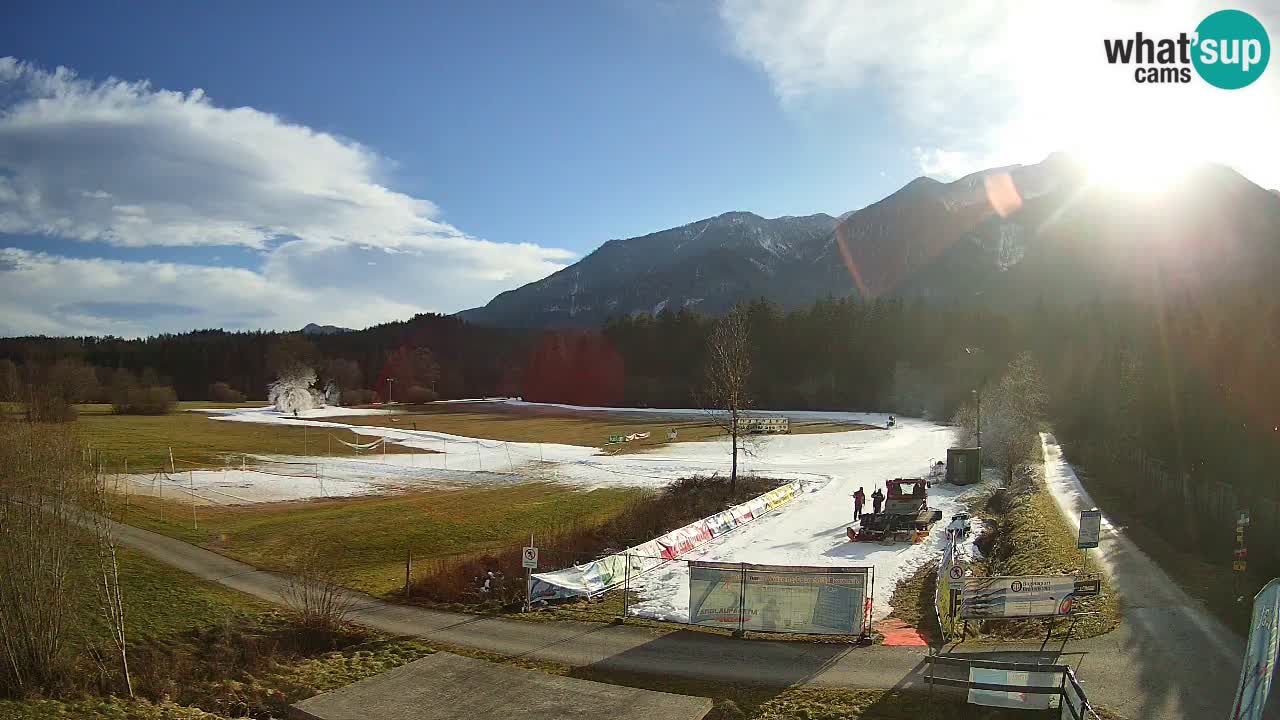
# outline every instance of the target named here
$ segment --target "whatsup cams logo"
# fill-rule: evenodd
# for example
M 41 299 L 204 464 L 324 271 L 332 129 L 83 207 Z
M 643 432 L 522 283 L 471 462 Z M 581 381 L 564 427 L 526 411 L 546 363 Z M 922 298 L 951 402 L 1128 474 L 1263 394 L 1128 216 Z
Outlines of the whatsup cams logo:
M 1223 10 L 1211 14 L 1202 20 L 1193 34 L 1181 33 L 1175 38 L 1151 38 L 1138 31 L 1132 38 L 1103 39 L 1107 62 L 1114 65 L 1137 65 L 1132 76 L 1137 83 L 1190 83 L 1193 78 L 1192 69 L 1205 82 L 1222 89 L 1238 89 L 1248 86 L 1260 77 L 1268 64 L 1270 49 L 1269 37 L 1263 25 L 1251 15 L 1239 10 Z

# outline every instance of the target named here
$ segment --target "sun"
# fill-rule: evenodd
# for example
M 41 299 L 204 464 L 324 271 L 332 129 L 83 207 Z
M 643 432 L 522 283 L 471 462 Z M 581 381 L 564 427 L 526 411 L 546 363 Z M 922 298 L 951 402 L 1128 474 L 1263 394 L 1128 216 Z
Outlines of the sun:
M 1193 159 L 1182 154 L 1174 147 L 1155 147 L 1142 144 L 1132 146 L 1100 148 L 1083 153 L 1089 183 L 1115 192 L 1129 194 L 1152 194 L 1165 190 L 1183 178 L 1195 163 Z

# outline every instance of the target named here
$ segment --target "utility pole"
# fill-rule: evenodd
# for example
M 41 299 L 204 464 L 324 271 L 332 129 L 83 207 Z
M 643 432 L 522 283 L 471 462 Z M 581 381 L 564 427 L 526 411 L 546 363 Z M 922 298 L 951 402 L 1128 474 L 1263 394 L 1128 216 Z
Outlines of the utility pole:
M 980 389 L 973 389 L 973 393 L 976 399 L 976 413 L 975 415 L 976 423 L 977 448 L 981 449 L 981 396 Z
M 395 378 L 389 377 L 387 379 L 388 388 L 388 392 L 386 404 L 391 404 L 392 400 L 392 384 Z

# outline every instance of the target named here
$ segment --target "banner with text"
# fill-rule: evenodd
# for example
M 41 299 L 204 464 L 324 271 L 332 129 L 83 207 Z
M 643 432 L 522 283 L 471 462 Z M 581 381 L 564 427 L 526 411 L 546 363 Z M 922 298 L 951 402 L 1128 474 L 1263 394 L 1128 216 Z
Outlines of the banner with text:
M 690 623 L 730 629 L 808 634 L 859 635 L 865 630 L 867 619 L 866 604 L 871 575 L 871 568 L 846 567 L 775 566 L 692 561 L 690 565 Z
M 1072 605 L 1075 582 L 1074 576 L 1019 576 L 1015 577 L 964 577 L 959 617 L 966 619 L 980 619 L 1030 617 L 1049 617 L 1069 614 Z
M 626 577 L 634 577 L 681 556 L 713 538 L 754 520 L 798 497 L 801 492 L 801 481 L 794 480 L 749 501 L 689 524 L 642 544 L 586 564 L 532 575 L 530 601 L 543 601 L 595 595 L 623 583 Z
M 1273 678 L 1277 656 L 1280 652 L 1280 635 L 1276 624 L 1280 618 L 1280 579 L 1272 579 L 1255 597 L 1249 637 L 1236 696 L 1231 716 L 1232 720 L 1258 720 L 1263 717 Z

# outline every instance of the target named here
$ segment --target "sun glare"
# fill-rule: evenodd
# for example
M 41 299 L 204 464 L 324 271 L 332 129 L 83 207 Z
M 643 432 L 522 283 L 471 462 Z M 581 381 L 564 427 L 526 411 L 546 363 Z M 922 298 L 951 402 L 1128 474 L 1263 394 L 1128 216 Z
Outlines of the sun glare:
M 1187 173 L 1194 161 L 1173 148 L 1159 148 L 1141 145 L 1127 147 L 1117 147 L 1091 150 L 1082 154 L 1090 183 L 1118 192 L 1137 194 L 1148 194 L 1161 191 L 1175 183 Z

